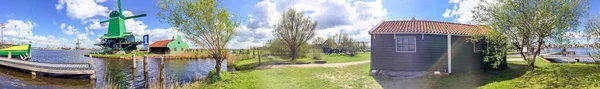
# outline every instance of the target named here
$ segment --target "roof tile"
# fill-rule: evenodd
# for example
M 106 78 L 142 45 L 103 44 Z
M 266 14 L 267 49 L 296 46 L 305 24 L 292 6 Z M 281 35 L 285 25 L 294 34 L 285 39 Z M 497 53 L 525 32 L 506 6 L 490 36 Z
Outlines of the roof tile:
M 168 43 L 172 42 L 174 40 L 160 40 L 162 41 L 157 41 L 151 44 L 149 47 L 167 47 Z
M 377 27 L 373 29 L 370 33 L 370 34 L 374 34 L 399 33 L 425 33 L 446 34 L 466 35 L 477 34 L 481 34 L 487 32 L 488 29 L 483 29 L 486 27 L 479 25 L 473 25 L 456 23 L 444 22 L 435 21 L 415 20 L 409 20 L 407 21 L 384 21 Z

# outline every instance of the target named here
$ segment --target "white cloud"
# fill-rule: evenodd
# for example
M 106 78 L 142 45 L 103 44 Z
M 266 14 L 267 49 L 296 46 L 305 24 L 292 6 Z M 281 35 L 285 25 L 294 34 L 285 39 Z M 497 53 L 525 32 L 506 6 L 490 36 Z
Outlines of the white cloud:
M 108 0 L 94 0 L 98 3 L 106 2 Z
M 472 10 L 476 10 L 474 8 L 480 4 L 483 3 L 479 0 L 451 0 L 448 2 L 452 4 L 455 6 L 451 9 L 446 9 L 445 13 L 442 14 L 442 16 L 446 18 L 455 17 L 455 22 L 464 23 L 472 23 L 473 17 L 474 14 L 473 14 Z M 492 0 L 485 0 L 490 3 L 496 3 Z
M 80 30 L 71 25 L 68 25 L 64 23 L 63 22 L 60 26 L 62 32 L 67 35 L 75 35 L 75 38 L 71 41 L 68 40 L 61 45 L 62 46 L 72 46 L 74 47 L 75 42 L 80 41 L 80 46 L 85 48 L 98 47 L 93 45 L 93 44 L 99 42 L 95 40 L 90 40 L 89 35 L 94 35 L 96 34 L 87 27 L 84 27 L 85 32 L 78 31 Z
M 254 9 L 252 13 L 248 15 L 249 18 L 247 24 L 237 29 L 239 35 L 233 39 L 230 45 L 231 48 L 246 48 L 254 46 L 261 46 L 270 39 L 275 38 L 272 34 L 273 28 L 272 26 L 275 25 L 280 18 L 282 13 L 286 11 L 290 8 L 294 8 L 298 10 L 303 10 L 308 17 L 314 21 L 318 21 L 317 36 L 326 38 L 336 33 L 341 32 L 349 34 L 354 38 L 360 41 L 369 41 L 370 36 L 368 35 L 367 31 L 383 20 L 387 19 L 387 9 L 383 8 L 381 0 L 369 1 L 338 0 L 337 0 L 264 0 L 254 5 Z
M 68 16 L 72 18 L 81 20 L 83 21 L 89 18 L 96 16 L 103 16 L 107 17 L 109 9 L 106 7 L 102 5 L 97 4 L 99 3 L 103 0 L 98 0 L 98 3 L 93 0 L 59 0 L 58 4 L 55 5 L 55 9 L 60 11 L 66 7 L 66 11 L 67 15 Z
M 133 16 L 135 15 L 130 11 L 123 11 L 122 15 L 126 17 Z
M 128 32 L 132 32 L 132 33 L 136 38 L 136 40 L 141 40 L 142 36 L 148 34 L 150 38 L 150 43 L 152 43 L 161 40 L 165 40 L 172 39 L 172 37 L 174 37 L 181 34 L 181 33 L 174 28 L 160 28 L 148 29 L 148 25 L 146 25 L 141 21 L 137 21 L 133 19 L 129 19 L 124 21 Z M 188 43 L 190 43 L 192 42 L 184 38 L 184 41 Z
M 79 33 L 78 29 L 77 29 L 74 27 L 70 25 L 67 26 L 65 23 L 62 23 L 60 26 L 61 30 L 64 34 L 71 35 Z
M 48 45 L 55 46 L 59 46 L 66 42 L 65 40 L 56 39 L 53 35 L 44 36 L 34 35 L 32 30 L 37 26 L 37 24 L 33 22 L 29 21 L 17 20 L 12 20 L 12 19 L 7 21 L 6 28 L 2 29 L 4 33 L 3 32 L 4 37 L 3 37 L 5 42 L 10 43 L 30 42 L 35 45 L 38 45 L 37 47 L 41 47 L 39 45 L 44 45 L 44 46 Z
M 565 32 L 567 33 L 563 35 L 566 37 L 570 37 L 576 39 L 582 39 L 584 37 L 584 33 L 578 32 L 568 31 L 570 32 Z
M 458 3 L 462 1 L 463 0 L 450 0 L 449 3 Z
M 450 17 L 450 13 L 453 12 L 449 9 L 446 9 L 445 13 L 441 15 L 446 18 Z
M 106 30 L 108 27 L 108 23 L 101 23 L 100 24 L 99 19 L 90 19 L 92 20 L 88 20 L 88 22 L 92 22 L 87 26 L 87 28 L 97 30 Z

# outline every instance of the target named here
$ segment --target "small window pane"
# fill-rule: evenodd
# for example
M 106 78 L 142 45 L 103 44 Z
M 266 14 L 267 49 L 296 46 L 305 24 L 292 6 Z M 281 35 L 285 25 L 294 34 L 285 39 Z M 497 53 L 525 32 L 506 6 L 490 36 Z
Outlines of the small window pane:
M 416 51 L 416 37 L 412 36 L 396 36 L 396 51 L 401 52 L 412 52 Z

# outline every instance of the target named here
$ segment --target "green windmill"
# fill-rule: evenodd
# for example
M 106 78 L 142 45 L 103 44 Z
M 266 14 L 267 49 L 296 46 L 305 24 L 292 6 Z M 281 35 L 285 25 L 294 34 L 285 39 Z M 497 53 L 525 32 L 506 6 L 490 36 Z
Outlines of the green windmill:
M 146 16 L 146 14 L 141 14 L 127 17 L 122 14 L 121 2 L 118 0 L 118 11 L 114 11 L 110 12 L 109 17 L 111 18 L 108 20 L 102 21 L 99 23 L 104 23 L 108 22 L 109 24 L 108 28 L 108 32 L 101 37 L 102 41 L 100 43 L 94 44 L 100 46 L 103 48 L 102 52 L 107 53 L 115 53 L 126 52 L 130 52 L 137 49 L 137 47 L 135 47 L 143 42 L 139 41 L 135 41 L 135 36 L 130 32 L 127 32 L 124 20 Z

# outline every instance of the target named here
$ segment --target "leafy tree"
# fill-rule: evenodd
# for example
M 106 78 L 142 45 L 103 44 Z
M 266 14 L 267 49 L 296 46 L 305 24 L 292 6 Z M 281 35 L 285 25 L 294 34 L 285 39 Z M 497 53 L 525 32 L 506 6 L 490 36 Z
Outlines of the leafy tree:
M 299 54 L 298 55 L 299 48 L 309 40 L 315 35 L 315 30 L 318 22 L 312 21 L 306 17 L 303 11 L 298 11 L 294 9 L 289 9 L 287 12 L 283 13 L 281 18 L 279 22 L 273 27 L 275 27 L 274 32 L 277 39 L 281 39 L 281 40 L 286 47 L 289 48 L 289 54 L 293 62 L 294 61 L 295 61 Z
M 235 16 L 230 15 L 225 8 L 219 8 L 219 3 L 215 0 L 201 0 L 197 1 L 185 0 L 160 0 L 158 4 L 161 10 L 158 15 L 162 22 L 166 22 L 179 31 L 188 39 L 194 43 L 206 49 L 213 59 L 216 61 L 215 66 L 216 73 L 216 77 L 221 78 L 221 66 L 222 62 L 226 57 L 228 51 L 226 47 L 232 37 L 236 35 L 234 29 L 238 27 L 240 23 Z
M 474 9 L 474 17 L 476 21 L 482 24 L 488 25 L 493 29 L 498 30 L 507 36 L 509 43 L 515 46 L 523 57 L 530 70 L 534 70 L 536 56 L 540 54 L 540 50 L 547 41 L 549 39 L 561 38 L 561 34 L 565 32 L 574 30 L 579 23 L 578 19 L 587 11 L 588 5 L 587 0 L 548 0 L 550 1 L 542 0 L 500 0 L 493 4 L 489 2 L 485 1 Z
M 595 41 L 593 45 L 591 45 L 592 51 L 590 52 L 590 56 L 594 59 L 600 59 L 600 45 L 598 45 L 598 42 L 600 42 L 600 17 L 596 16 L 592 16 L 588 18 L 586 24 L 585 22 L 586 34 L 587 32 L 586 38 L 591 39 L 595 39 Z
M 469 40 L 474 43 L 482 42 L 485 45 L 481 45 L 486 48 L 482 51 L 485 54 L 483 62 L 489 62 L 492 67 L 497 69 L 500 68 L 504 61 L 508 49 L 507 44 L 508 46 L 508 41 L 506 36 L 502 33 L 496 30 L 488 30 L 488 34 L 477 34 L 472 36 Z M 501 67 L 506 67 L 505 65 Z
M 312 41 L 313 46 L 318 48 L 322 47 L 323 42 L 324 44 L 324 39 L 320 37 L 315 37 L 317 38 L 313 39 L 313 43 Z
M 340 48 L 342 52 L 347 54 L 351 56 L 354 56 L 359 47 L 358 48 L 358 43 L 356 42 L 354 42 L 354 40 L 346 34 L 344 33 L 339 32 L 341 33 L 338 33 L 334 36 L 339 45 L 339 50 Z
M 271 54 L 271 55 L 278 56 L 282 58 L 291 58 L 289 50 L 289 49 L 290 48 L 285 45 L 280 45 L 285 43 L 280 39 L 274 39 L 268 42 L 270 43 L 267 44 L 267 48 Z M 305 57 L 311 47 L 307 44 L 309 43 L 304 42 L 299 48 L 297 53 L 298 55 L 298 57 Z

